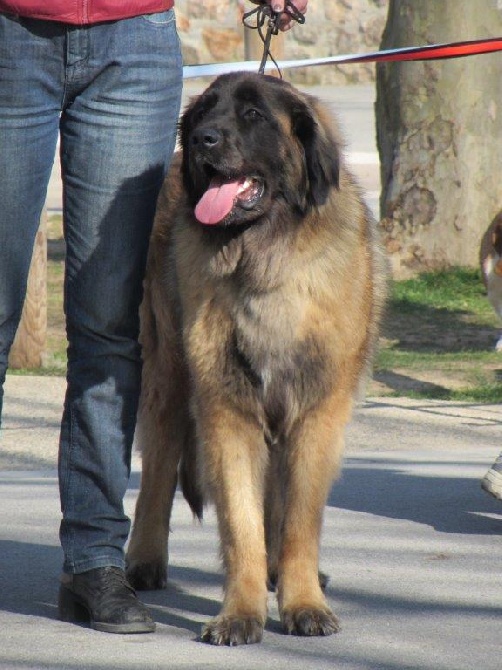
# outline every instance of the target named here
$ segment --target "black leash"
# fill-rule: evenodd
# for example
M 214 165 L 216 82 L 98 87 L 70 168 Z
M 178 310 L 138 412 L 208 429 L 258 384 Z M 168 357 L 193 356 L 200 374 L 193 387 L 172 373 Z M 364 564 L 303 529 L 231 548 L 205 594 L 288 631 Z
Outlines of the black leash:
M 275 12 L 269 5 L 264 3 L 263 0 L 251 0 L 257 3 L 257 7 L 244 14 L 242 20 L 245 27 L 252 29 L 257 30 L 260 37 L 263 43 L 263 53 L 258 72 L 260 74 L 264 74 L 266 62 L 269 57 L 277 68 L 280 78 L 282 78 L 282 73 L 270 50 L 271 38 L 279 33 L 279 21 L 282 13 Z M 305 24 L 305 17 L 290 0 L 286 0 L 285 7 L 285 12 L 299 24 Z M 255 17 L 255 23 L 254 25 L 247 22 L 253 17 Z M 262 29 L 267 22 L 267 27 L 266 32 Z

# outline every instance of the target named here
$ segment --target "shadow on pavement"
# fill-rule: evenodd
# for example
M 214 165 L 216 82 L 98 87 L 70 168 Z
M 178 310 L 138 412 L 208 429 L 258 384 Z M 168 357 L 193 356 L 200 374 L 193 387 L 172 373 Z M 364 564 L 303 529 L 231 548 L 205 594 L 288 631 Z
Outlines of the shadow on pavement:
M 346 458 L 341 478 L 334 486 L 328 500 L 329 506 L 395 519 L 405 519 L 430 526 L 441 532 L 451 533 L 489 535 L 502 533 L 502 516 L 495 518 L 486 515 L 502 515 L 502 504 L 481 491 L 479 478 L 412 474 L 408 471 L 412 461 L 376 459 L 356 459 Z M 459 463 L 431 461 L 428 463 L 420 460 L 420 468 L 431 466 L 436 469 L 440 466 L 450 467 L 453 473 Z M 484 463 L 469 463 L 473 465 L 484 467 Z
M 459 467 L 477 472 L 485 466 L 480 461 L 458 464 L 453 461 L 423 460 L 418 462 L 398 458 L 347 457 L 341 479 L 333 488 L 328 501 L 328 506 L 393 519 L 402 519 L 429 526 L 443 533 L 494 535 L 502 533 L 501 505 L 481 491 L 478 476 L 447 476 Z M 0 609 L 23 615 L 38 616 L 53 620 L 57 619 L 57 598 L 59 570 L 62 562 L 61 549 L 56 545 L 0 539 Z M 155 618 L 159 623 L 188 631 L 197 639 L 200 633 L 202 618 L 216 616 L 220 608 L 223 577 L 218 572 L 174 565 L 169 568 L 170 583 L 166 591 L 142 592 L 139 597 L 152 608 Z M 345 592 L 338 587 L 332 589 L 328 586 L 329 597 L 345 603 L 347 607 L 362 606 L 375 610 L 419 610 L 424 604 L 392 596 L 349 589 Z M 279 633 L 281 628 L 276 620 L 268 620 L 267 630 Z M 431 603 L 430 609 L 451 607 L 446 603 Z M 133 473 L 132 487 L 139 485 L 139 473 Z M 488 606 L 485 613 L 493 612 L 493 608 Z M 473 609 L 471 604 L 465 612 Z M 209 593 L 207 598 L 200 593 Z

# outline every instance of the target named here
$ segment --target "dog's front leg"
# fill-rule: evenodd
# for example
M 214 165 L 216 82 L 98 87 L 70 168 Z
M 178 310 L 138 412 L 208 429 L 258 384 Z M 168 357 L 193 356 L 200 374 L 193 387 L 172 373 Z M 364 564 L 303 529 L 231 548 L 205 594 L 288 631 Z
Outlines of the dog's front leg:
M 199 412 L 197 420 L 202 460 L 202 475 L 205 489 L 216 506 L 223 558 L 226 571 L 224 602 L 220 615 L 205 626 L 202 633 L 202 640 L 215 645 L 234 645 L 255 643 L 261 641 L 267 612 L 266 561 L 263 503 L 265 473 L 267 462 L 267 450 L 261 428 L 250 418 L 234 408 L 213 406 L 210 410 Z
M 324 508 L 330 488 L 342 456 L 345 424 L 350 413 L 351 400 L 337 394 L 322 403 L 299 421 L 287 440 L 287 466 L 285 474 L 285 502 L 282 544 L 279 561 L 278 598 L 282 624 L 287 633 L 306 636 L 329 635 L 338 631 L 339 627 L 337 618 L 331 611 L 322 590 L 318 574 L 320 536 Z
M 167 579 L 169 521 L 178 478 L 177 471 L 184 442 L 189 434 L 189 417 L 187 403 L 183 396 L 181 383 L 177 382 L 174 374 L 164 376 L 159 373 L 158 377 L 150 374 L 141 399 L 136 437 L 142 450 L 142 465 L 141 486 L 135 509 L 135 518 L 127 555 L 127 575 L 131 584 L 139 590 L 161 589 L 166 587 Z M 171 384 L 168 392 L 161 384 Z

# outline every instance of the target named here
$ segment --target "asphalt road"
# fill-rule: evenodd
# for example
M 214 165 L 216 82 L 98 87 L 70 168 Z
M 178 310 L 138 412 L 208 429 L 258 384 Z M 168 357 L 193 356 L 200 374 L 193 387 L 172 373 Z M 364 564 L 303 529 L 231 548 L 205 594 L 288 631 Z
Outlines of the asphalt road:
M 8 376 L 0 465 L 0 668 L 42 670 L 153 669 L 284 670 L 499 670 L 502 626 L 502 504 L 481 491 L 479 481 L 499 451 L 502 413 L 499 406 L 378 399 L 366 401 L 358 410 L 348 432 L 346 459 L 341 479 L 333 488 L 325 514 L 321 568 L 331 576 L 326 595 L 342 622 L 342 631 L 334 637 L 312 639 L 289 637 L 281 632 L 274 596 L 270 595 L 270 615 L 262 644 L 247 647 L 213 648 L 198 641 L 201 625 L 218 612 L 223 590 L 214 513 L 209 509 L 202 527 L 194 523 L 185 501 L 177 499 L 172 522 L 170 584 L 166 591 L 142 593 L 158 624 L 156 634 L 139 636 L 113 636 L 56 620 L 58 577 L 62 558 L 58 540 L 59 509 L 56 472 L 58 427 L 64 387 L 62 378 Z M 140 461 L 137 457 L 125 507 L 132 515 L 138 490 Z

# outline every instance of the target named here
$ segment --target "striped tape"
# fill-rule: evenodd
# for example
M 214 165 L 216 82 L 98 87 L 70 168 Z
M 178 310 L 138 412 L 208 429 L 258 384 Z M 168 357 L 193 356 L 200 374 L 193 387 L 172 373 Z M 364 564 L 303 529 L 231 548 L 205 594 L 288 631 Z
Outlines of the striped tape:
M 277 65 L 281 70 L 295 68 L 334 64 L 370 62 L 412 61 L 447 59 L 502 51 L 502 38 L 491 38 L 489 39 L 477 40 L 412 47 L 408 47 L 351 55 L 341 55 L 328 57 L 308 59 L 278 61 Z M 240 62 L 219 63 L 183 66 L 183 78 L 188 79 L 206 76 L 215 76 L 228 73 L 246 71 L 259 71 L 260 61 L 244 61 Z M 271 62 L 266 62 L 265 71 L 275 70 L 276 66 Z

